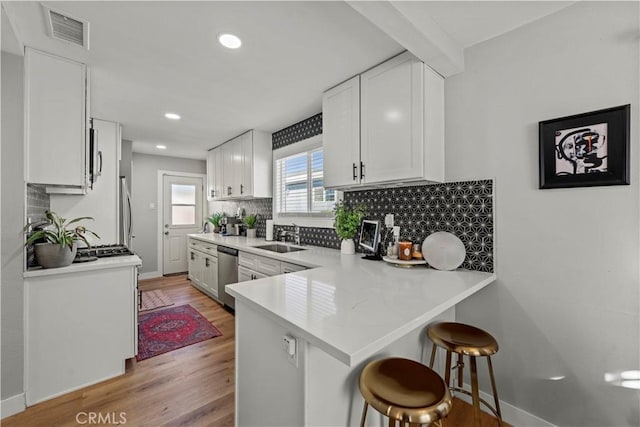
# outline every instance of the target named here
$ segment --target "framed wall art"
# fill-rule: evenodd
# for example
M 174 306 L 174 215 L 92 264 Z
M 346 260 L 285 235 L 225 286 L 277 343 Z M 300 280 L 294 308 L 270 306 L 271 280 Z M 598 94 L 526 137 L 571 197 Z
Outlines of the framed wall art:
M 629 185 L 630 141 L 630 104 L 611 108 L 539 122 L 539 189 L 594 186 Z

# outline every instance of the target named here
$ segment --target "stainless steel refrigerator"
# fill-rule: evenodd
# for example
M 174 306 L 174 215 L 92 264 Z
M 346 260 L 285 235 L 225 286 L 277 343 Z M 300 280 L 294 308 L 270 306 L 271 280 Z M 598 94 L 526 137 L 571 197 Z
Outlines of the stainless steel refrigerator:
M 120 243 L 125 245 L 126 247 L 131 248 L 131 243 L 133 228 L 131 196 L 127 184 L 126 177 L 120 177 Z

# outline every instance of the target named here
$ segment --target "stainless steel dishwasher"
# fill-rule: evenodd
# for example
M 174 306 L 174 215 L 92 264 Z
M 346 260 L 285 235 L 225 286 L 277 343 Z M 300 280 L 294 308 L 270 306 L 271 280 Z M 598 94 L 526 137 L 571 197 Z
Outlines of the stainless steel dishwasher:
M 228 284 L 238 283 L 238 250 L 223 246 L 217 246 L 218 260 L 218 296 L 225 306 L 235 309 L 235 303 L 234 298 L 225 291 L 225 286 Z

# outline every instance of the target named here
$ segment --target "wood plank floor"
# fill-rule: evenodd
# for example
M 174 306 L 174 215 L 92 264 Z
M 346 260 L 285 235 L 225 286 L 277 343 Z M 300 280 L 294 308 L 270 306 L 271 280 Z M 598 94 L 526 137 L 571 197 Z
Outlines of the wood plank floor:
M 87 426 L 87 412 L 101 413 L 103 417 L 109 415 L 117 420 L 122 412 L 128 426 L 234 426 L 235 344 L 234 317 L 217 303 L 191 286 L 185 274 L 140 281 L 140 290 L 162 289 L 177 305 L 190 304 L 210 321 L 222 332 L 222 336 L 141 361 L 129 360 L 126 365 L 126 373 L 121 376 L 59 397 L 30 407 L 25 411 L 2 420 L 1 427 L 77 426 L 79 421 Z M 452 412 L 447 420 L 446 426 L 472 426 L 472 407 L 456 398 Z M 483 412 L 482 426 L 498 426 L 497 420 Z

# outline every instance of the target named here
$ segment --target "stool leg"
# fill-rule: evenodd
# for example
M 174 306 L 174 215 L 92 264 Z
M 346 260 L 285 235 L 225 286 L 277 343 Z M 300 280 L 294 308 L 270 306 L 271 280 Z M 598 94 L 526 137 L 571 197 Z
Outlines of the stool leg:
M 474 356 L 470 356 L 471 383 L 472 393 L 473 414 L 474 424 L 475 427 L 480 427 L 480 404 L 478 379 L 477 370 L 476 359 Z
M 396 427 L 396 420 L 392 418 L 389 418 L 388 425 L 388 427 Z M 402 427 L 402 423 L 401 422 L 401 427 Z
M 361 422 L 360 426 L 363 427 L 365 426 L 366 417 L 368 406 L 368 404 L 365 400 L 362 415 Z
M 496 383 L 495 382 L 494 373 L 490 356 L 487 356 L 487 360 L 490 377 L 493 395 L 494 396 L 495 408 L 496 412 L 497 412 L 500 423 L 502 426 L 502 419 L 498 396 L 497 391 Z
M 449 350 L 447 350 L 446 360 L 445 375 L 445 382 L 448 388 L 450 385 L 451 368 L 452 360 L 452 352 Z
M 463 356 L 460 352 L 457 357 L 458 369 L 458 387 L 461 388 L 463 387 L 463 371 L 464 365 L 463 360 Z
M 429 366 L 432 370 L 435 362 L 435 359 L 437 348 L 436 344 L 432 344 L 432 349 L 430 361 L 430 362 Z

